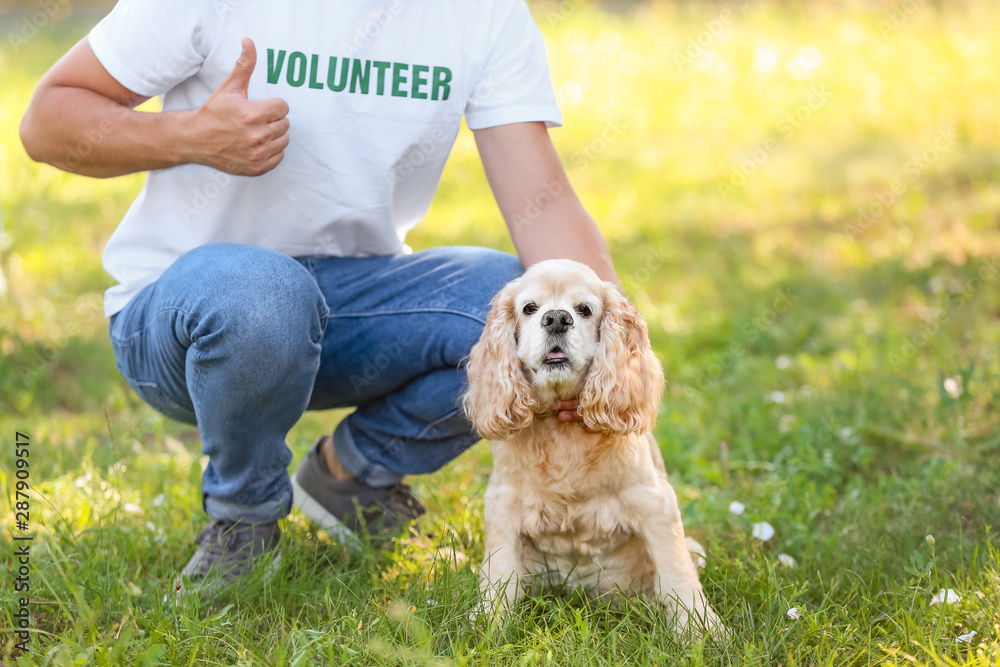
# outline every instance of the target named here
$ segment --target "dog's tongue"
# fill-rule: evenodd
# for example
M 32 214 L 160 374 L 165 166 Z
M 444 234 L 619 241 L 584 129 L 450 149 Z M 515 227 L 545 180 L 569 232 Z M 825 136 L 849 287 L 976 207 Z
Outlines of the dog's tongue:
M 567 358 L 566 352 L 558 351 L 552 351 L 546 354 L 546 360 L 557 359 L 563 359 Z

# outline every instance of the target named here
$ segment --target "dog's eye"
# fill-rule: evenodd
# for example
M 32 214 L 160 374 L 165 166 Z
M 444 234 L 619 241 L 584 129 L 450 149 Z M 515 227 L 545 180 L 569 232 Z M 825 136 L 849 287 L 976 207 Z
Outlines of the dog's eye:
M 581 304 L 576 307 L 576 311 L 584 318 L 590 317 L 592 315 L 592 311 L 590 307 L 586 304 Z
M 538 310 L 538 306 L 533 302 L 529 302 L 524 305 L 522 310 L 524 314 L 529 316 L 533 314 Z

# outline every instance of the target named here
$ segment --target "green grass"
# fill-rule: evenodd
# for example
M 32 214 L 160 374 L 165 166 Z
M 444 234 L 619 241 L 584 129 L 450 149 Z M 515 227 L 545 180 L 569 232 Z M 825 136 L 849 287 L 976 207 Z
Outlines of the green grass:
M 556 596 L 530 598 L 507 625 L 467 617 L 477 601 L 474 566 L 482 556 L 482 495 L 491 462 L 483 442 L 438 473 L 411 480 L 428 507 L 431 537 L 384 555 L 346 555 L 294 513 L 286 522 L 281 574 L 269 584 L 256 578 L 216 605 L 170 607 L 160 602 L 201 524 L 199 433 L 164 419 L 133 395 L 115 370 L 100 303 L 109 281 L 99 265 L 103 245 L 140 187 L 142 176 L 93 181 L 28 162 L 17 139 L 17 125 L 38 77 L 97 19 L 83 9 L 44 28 L 16 53 L 5 38 L 0 55 L 0 192 L 6 229 L 0 247 L 8 291 L 0 300 L 0 419 L 3 538 L 0 561 L 13 580 L 13 434 L 27 431 L 32 439 L 33 623 L 38 632 L 17 664 L 469 665 L 756 664 L 779 665 L 993 665 L 1000 659 L 1000 337 L 997 257 L 1000 249 L 999 9 L 989 0 L 954 3 L 904 3 L 913 13 L 868 3 L 753 3 L 724 17 L 716 6 L 663 2 L 611 14 L 577 2 L 532 5 L 544 33 L 567 127 L 551 132 L 580 196 L 607 235 L 621 278 L 646 318 L 669 381 L 656 431 L 690 532 L 710 550 L 703 580 L 712 603 L 738 638 L 730 646 L 676 643 L 657 609 L 639 600 L 620 609 Z M 467 131 L 462 132 L 427 220 L 408 239 L 415 248 L 469 242 L 511 249 Z M 345 412 L 307 413 L 287 438 L 297 458 Z M 808 78 L 792 77 L 786 66 L 808 44 L 823 58 Z M 0 627 L 11 627 L 16 595 L 7 581 L 0 588 Z M 950 587 L 963 597 L 957 604 L 930 605 L 932 594 Z M 751 525 L 769 521 L 777 532 L 768 543 L 751 537 Z M 954 641 L 972 629 L 978 633 L 971 647 Z M 734 499 L 747 505 L 740 517 L 727 511 Z M 765 73 L 769 51 L 777 51 L 777 68 Z M 3 632 L 0 656 L 11 651 L 11 635 Z M 780 565 L 779 553 L 793 556 L 795 567 Z

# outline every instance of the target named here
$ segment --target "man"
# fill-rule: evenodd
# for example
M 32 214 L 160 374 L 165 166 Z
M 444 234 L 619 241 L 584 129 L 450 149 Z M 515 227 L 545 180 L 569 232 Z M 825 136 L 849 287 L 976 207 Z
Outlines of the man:
M 395 529 L 424 511 L 401 478 L 436 470 L 478 440 L 458 405 L 466 378 L 459 364 L 479 338 L 493 293 L 532 264 L 548 258 L 575 258 L 617 283 L 606 244 L 570 186 L 546 130 L 562 123 L 547 69 L 544 42 L 523 0 L 433 0 L 417 3 L 392 2 L 124 0 L 43 77 L 21 125 L 22 141 L 31 158 L 80 174 L 101 178 L 148 170 L 147 183 L 108 243 L 103 266 L 118 283 L 106 292 L 105 309 L 118 368 L 139 396 L 169 417 L 198 425 L 209 461 L 203 476 L 203 508 L 214 520 L 196 537 L 197 549 L 183 573 L 209 594 L 230 583 L 278 542 L 278 525 L 293 503 L 328 532 Z M 427 210 L 463 115 L 473 132 L 487 176 L 519 257 L 481 248 L 457 247 L 408 253 L 402 239 Z M 291 480 L 285 435 L 306 409 L 358 406 L 329 436 L 320 436 Z M 163 113 L 136 112 L 135 107 L 154 95 L 163 95 Z M 572 401 L 553 406 L 564 420 L 579 420 Z

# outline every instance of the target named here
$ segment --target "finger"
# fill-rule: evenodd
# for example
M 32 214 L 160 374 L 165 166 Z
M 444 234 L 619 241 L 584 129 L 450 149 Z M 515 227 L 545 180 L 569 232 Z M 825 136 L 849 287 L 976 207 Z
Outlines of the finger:
M 254 42 L 249 38 L 243 38 L 241 55 L 224 81 L 220 85 L 219 89 L 229 92 L 237 93 L 247 98 L 250 79 L 256 64 L 256 52 Z
M 246 175 L 255 176 L 260 176 L 272 170 L 283 160 L 284 154 L 283 152 L 279 152 L 265 160 L 257 167 L 248 171 Z
M 289 143 L 289 138 L 287 134 L 281 135 L 268 142 L 265 148 L 265 160 L 276 154 L 285 150 Z
M 272 122 L 280 120 L 286 117 L 289 112 L 289 105 L 281 98 L 275 97 L 262 100 L 254 100 L 249 103 L 259 114 L 262 119 L 266 122 Z
M 286 118 L 285 118 L 268 123 L 268 130 L 270 131 L 272 139 L 276 139 L 286 134 L 290 126 L 290 121 Z
M 566 410 L 558 412 L 558 418 L 560 421 L 569 422 L 571 421 L 575 422 L 582 421 L 583 417 L 573 410 Z

